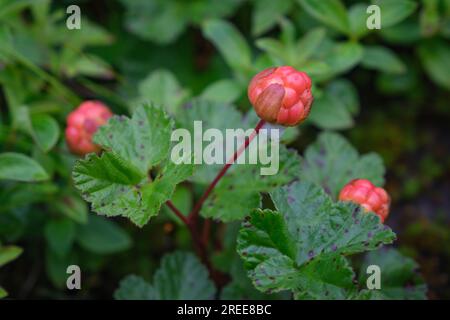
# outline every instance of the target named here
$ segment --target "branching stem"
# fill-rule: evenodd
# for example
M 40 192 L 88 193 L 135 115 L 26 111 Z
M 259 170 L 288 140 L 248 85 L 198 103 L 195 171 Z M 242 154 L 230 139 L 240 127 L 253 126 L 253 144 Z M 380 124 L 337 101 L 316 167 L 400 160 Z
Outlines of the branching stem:
M 165 203 L 188 228 L 192 237 L 195 249 L 202 261 L 207 267 L 213 280 L 219 285 L 223 284 L 224 280 L 222 275 L 220 273 L 213 269 L 207 254 L 207 247 L 209 240 L 209 235 L 211 226 L 209 220 L 204 221 L 203 232 L 201 235 L 198 231 L 198 219 L 200 211 L 204 203 L 222 177 L 223 177 L 232 165 L 247 148 L 253 140 L 258 134 L 260 130 L 265 124 L 265 120 L 260 120 L 257 124 L 252 133 L 245 141 L 244 143 L 227 162 L 207 188 L 195 205 L 194 207 L 187 217 L 181 213 L 170 200 Z

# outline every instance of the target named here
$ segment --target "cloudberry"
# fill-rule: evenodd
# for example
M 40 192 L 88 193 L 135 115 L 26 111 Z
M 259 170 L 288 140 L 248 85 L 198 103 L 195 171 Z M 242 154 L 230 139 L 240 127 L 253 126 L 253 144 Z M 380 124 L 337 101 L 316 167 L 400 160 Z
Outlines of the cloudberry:
M 382 223 L 386 219 L 389 213 L 390 199 L 389 195 L 383 188 L 377 187 L 368 180 L 364 179 L 355 179 L 350 182 L 344 186 L 339 195 L 339 200 L 344 201 L 351 201 L 360 204 L 365 210 L 369 212 L 373 212 L 380 217 Z
M 100 151 L 100 147 L 92 142 L 93 135 L 101 125 L 105 124 L 109 118 L 113 115 L 109 108 L 99 101 L 85 101 L 76 109 L 69 114 L 67 118 L 67 127 L 65 133 L 67 144 L 70 150 L 74 153 L 80 155 L 84 155 L 88 153 Z
M 267 122 L 280 124 L 286 126 L 294 126 L 305 120 L 310 111 L 313 100 L 311 89 L 311 80 L 306 73 L 298 71 L 292 67 L 288 66 L 282 66 L 280 67 L 274 67 L 266 69 L 254 76 L 249 85 L 248 90 L 248 97 L 259 117 Z

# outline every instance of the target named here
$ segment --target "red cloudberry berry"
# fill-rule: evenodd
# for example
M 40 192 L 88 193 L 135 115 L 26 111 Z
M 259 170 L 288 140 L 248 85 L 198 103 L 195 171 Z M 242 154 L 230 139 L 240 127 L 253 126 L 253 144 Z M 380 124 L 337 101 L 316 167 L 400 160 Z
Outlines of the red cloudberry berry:
M 275 67 L 264 70 L 253 77 L 248 88 L 248 97 L 259 117 L 267 122 L 280 124 L 286 126 L 294 126 L 305 120 L 310 111 L 313 100 L 311 89 L 311 80 L 306 73 L 298 71 L 292 67 L 288 66 Z
M 100 151 L 100 147 L 92 142 L 92 135 L 97 131 L 98 127 L 106 123 L 109 118 L 113 115 L 109 108 L 99 101 L 86 101 L 68 115 L 67 120 L 67 127 L 65 132 L 67 144 L 70 150 L 74 153 L 80 155 L 84 155 L 88 153 Z
M 386 219 L 389 213 L 390 199 L 389 195 L 383 188 L 377 187 L 368 180 L 364 179 L 355 179 L 348 183 L 341 191 L 339 195 L 339 200 L 344 201 L 351 201 L 359 204 L 367 211 L 376 213 L 380 217 L 382 223 Z

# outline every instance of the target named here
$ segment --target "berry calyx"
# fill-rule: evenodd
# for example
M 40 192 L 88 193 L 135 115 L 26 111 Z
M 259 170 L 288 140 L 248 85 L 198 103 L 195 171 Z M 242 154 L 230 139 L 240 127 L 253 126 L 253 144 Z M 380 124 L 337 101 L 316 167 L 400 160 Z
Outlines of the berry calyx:
M 298 71 L 292 67 L 288 66 L 282 66 L 265 69 L 253 77 L 248 87 L 248 97 L 259 117 L 264 120 L 270 123 L 274 123 L 286 126 L 294 126 L 300 123 L 306 119 L 310 111 L 313 100 L 311 89 L 311 80 L 306 73 Z
M 343 187 L 339 195 L 339 200 L 344 201 L 351 201 L 359 204 L 368 212 L 373 212 L 380 217 L 382 223 L 386 219 L 389 213 L 390 199 L 389 195 L 383 188 L 377 187 L 368 180 L 364 179 L 355 179 Z
M 67 120 L 67 126 L 65 131 L 66 141 L 69 148 L 74 154 L 83 155 L 93 152 L 99 152 L 101 148 L 97 145 L 93 143 L 92 138 L 94 134 L 101 125 L 104 125 L 113 114 L 107 106 L 98 101 L 86 101 L 68 115 Z

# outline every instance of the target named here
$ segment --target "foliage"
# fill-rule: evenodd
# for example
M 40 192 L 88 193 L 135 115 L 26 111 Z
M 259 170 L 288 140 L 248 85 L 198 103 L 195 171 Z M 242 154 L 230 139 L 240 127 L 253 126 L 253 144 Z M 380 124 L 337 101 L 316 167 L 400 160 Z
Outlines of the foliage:
M 76 294 L 79 298 L 110 297 L 130 299 L 423 299 L 431 289 L 435 297 L 449 297 L 448 289 L 427 288 L 416 270 L 420 264 L 428 279 L 436 266 L 427 265 L 429 250 L 445 261 L 450 254 L 442 248 L 429 249 L 420 232 L 424 228 L 437 243 L 446 243 L 447 225 L 438 219 L 447 209 L 433 208 L 423 223 L 402 218 L 403 202 L 414 208 L 423 208 L 413 198 L 444 180 L 450 163 L 445 154 L 445 144 L 430 152 L 429 147 L 444 139 L 429 122 L 435 119 L 448 123 L 450 4 L 447 0 L 420 1 L 404 0 L 279 0 L 182 1 L 174 0 L 114 0 L 100 8 L 97 1 L 77 1 L 82 11 L 82 29 L 66 29 L 66 8 L 72 1 L 0 0 L 0 283 L 0 298 L 9 291 L 11 297 L 65 298 L 66 266 L 77 263 L 86 275 L 83 290 Z M 270 66 L 290 65 L 309 74 L 313 81 L 314 104 L 309 119 L 298 128 L 282 129 L 279 174 L 271 176 L 260 176 L 261 165 L 233 165 L 200 208 L 197 229 L 210 220 L 210 240 L 205 246 L 209 262 L 199 253 L 183 221 L 222 166 L 202 164 L 175 164 L 169 160 L 173 145 L 169 138 L 174 128 L 184 128 L 194 134 L 193 121 L 202 120 L 204 129 L 216 128 L 223 133 L 228 128 L 253 128 L 258 121 L 246 97 L 247 85 L 254 74 Z M 64 141 L 65 116 L 85 99 L 101 99 L 117 114 L 95 134 L 95 140 L 105 152 L 80 158 L 70 154 Z M 355 178 L 365 178 L 392 191 L 393 209 L 385 227 L 374 214 L 364 214 L 357 205 L 335 201 L 341 186 Z M 366 268 L 371 263 L 382 267 L 382 290 L 366 290 Z M 369 4 L 381 6 L 382 29 L 369 30 L 366 25 Z M 164 204 L 170 199 L 184 216 L 176 216 Z M 392 243 L 397 233 L 399 250 L 378 247 Z M 30 277 L 30 288 L 21 287 L 24 277 Z M 254 143 L 250 145 L 251 152 L 259 151 Z

